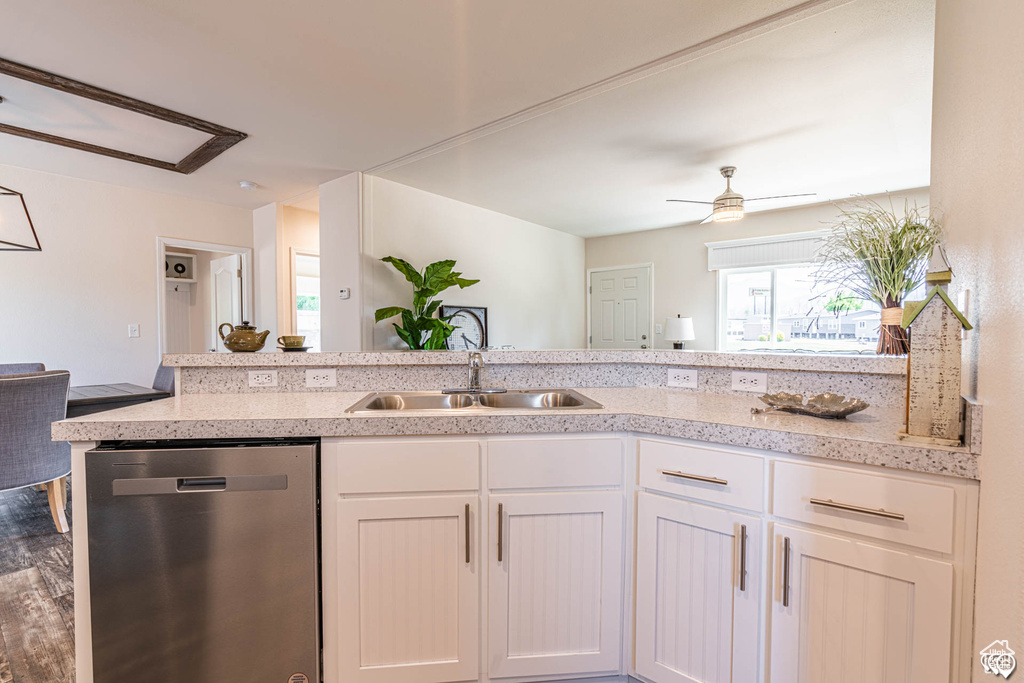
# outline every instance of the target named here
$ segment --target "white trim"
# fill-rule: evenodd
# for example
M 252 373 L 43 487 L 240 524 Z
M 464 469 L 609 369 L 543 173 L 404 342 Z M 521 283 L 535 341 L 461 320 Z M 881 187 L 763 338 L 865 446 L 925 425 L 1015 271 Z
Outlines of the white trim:
M 650 308 L 648 336 L 649 343 L 648 348 L 654 350 L 654 262 L 591 268 L 587 269 L 585 285 L 587 289 L 586 298 L 586 349 L 592 349 L 591 313 L 592 273 L 633 268 L 647 268 L 648 272 Z
M 293 246 L 290 249 L 290 276 L 289 280 L 290 292 L 290 310 L 291 325 L 290 334 L 297 334 L 297 305 L 296 262 L 296 256 L 314 256 L 320 258 L 319 250 L 300 249 Z M 321 290 L 321 301 L 324 293 Z
M 157 315 L 156 322 L 158 362 L 162 362 L 166 347 L 165 332 L 166 298 L 166 284 L 163 265 L 168 247 L 189 249 L 239 255 L 241 259 L 242 283 L 242 320 L 253 320 L 253 301 L 252 248 L 157 236 L 156 241 L 156 264 L 158 277 L 157 288 Z
M 817 250 L 815 244 L 823 240 L 831 232 L 830 228 L 819 230 L 704 243 L 708 253 L 708 271 L 727 269 L 733 270 L 745 268 L 788 265 L 813 261 Z M 807 243 L 804 248 L 794 245 L 792 249 L 769 254 L 770 247 L 802 242 Z M 728 257 L 729 252 L 742 253 L 744 257 L 730 263 Z M 766 249 L 755 249 L 762 246 Z

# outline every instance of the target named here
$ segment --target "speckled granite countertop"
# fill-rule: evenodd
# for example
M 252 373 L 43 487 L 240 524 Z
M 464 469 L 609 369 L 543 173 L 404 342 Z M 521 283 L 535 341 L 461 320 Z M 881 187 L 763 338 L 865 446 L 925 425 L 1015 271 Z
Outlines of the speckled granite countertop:
M 763 369 L 850 373 L 867 373 L 901 375 L 906 372 L 906 358 L 863 354 L 725 352 L 686 350 L 552 350 L 548 351 L 493 350 L 482 352 L 487 365 L 552 364 L 615 364 L 624 363 L 678 365 L 697 367 L 725 367 L 739 369 Z M 430 366 L 467 365 L 467 353 L 448 351 L 393 351 L 357 352 L 290 353 L 268 351 L 256 353 L 234 353 L 164 354 L 163 365 L 178 367 L 276 367 L 303 366 L 320 367 L 343 366 Z
M 367 436 L 542 433 L 630 431 L 832 459 L 899 469 L 976 479 L 979 475 L 976 448 L 928 446 L 901 441 L 896 437 L 902 423 L 899 409 L 871 408 L 839 422 L 789 414 L 751 415 L 750 408 L 760 404 L 755 397 L 686 392 L 659 388 L 587 388 L 581 392 L 604 405 L 603 409 L 573 410 L 495 410 L 466 413 L 410 411 L 376 414 L 349 414 L 344 412 L 367 392 L 243 394 L 190 394 L 54 423 L 52 433 L 55 440 L 82 441 L 129 439 L 182 439 L 305 436 Z

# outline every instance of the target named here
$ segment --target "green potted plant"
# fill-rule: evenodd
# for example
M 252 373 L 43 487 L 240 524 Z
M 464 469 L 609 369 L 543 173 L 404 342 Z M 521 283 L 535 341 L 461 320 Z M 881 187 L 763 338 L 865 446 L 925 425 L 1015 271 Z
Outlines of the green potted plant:
M 461 289 L 477 284 L 479 280 L 461 278 L 462 273 L 453 271 L 456 261 L 446 260 L 433 263 L 419 271 L 406 261 L 391 256 L 380 259 L 399 271 L 413 287 L 413 310 L 398 306 L 393 306 L 377 309 L 375 313 L 375 321 L 379 322 L 397 316 L 401 316 L 401 325 L 394 323 L 394 327 L 399 337 L 411 350 L 437 350 L 446 348 L 446 341 L 454 331 L 454 327 L 448 323 L 449 318 L 433 317 L 443 301 L 434 298 L 441 292 L 456 285 Z
M 930 255 L 941 239 L 941 227 L 934 219 L 907 202 L 902 213 L 862 198 L 847 207 L 840 207 L 840 215 L 819 251 L 820 264 L 814 276 L 818 282 L 836 288 L 835 299 L 847 309 L 849 292 L 862 299 L 875 302 L 882 308 L 880 334 L 876 353 L 884 355 L 905 355 L 909 350 L 909 340 L 905 330 L 901 327 L 903 302 L 912 291 L 924 282 Z

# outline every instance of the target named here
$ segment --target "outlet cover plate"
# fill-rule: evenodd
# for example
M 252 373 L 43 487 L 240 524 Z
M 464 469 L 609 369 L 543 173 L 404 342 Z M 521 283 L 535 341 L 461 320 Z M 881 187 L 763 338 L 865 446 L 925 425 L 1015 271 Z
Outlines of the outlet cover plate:
M 278 379 L 277 370 L 250 370 L 248 373 L 248 383 L 249 387 L 276 387 L 278 383 Z
M 317 369 L 306 369 L 305 374 L 305 386 L 309 388 L 337 387 L 337 380 L 336 369 L 332 368 L 319 368 Z
M 693 389 L 698 389 L 698 370 L 691 368 L 668 368 L 666 386 L 673 387 Z
M 737 391 L 767 393 L 767 373 L 763 372 L 737 371 L 731 372 L 732 382 L 732 390 Z

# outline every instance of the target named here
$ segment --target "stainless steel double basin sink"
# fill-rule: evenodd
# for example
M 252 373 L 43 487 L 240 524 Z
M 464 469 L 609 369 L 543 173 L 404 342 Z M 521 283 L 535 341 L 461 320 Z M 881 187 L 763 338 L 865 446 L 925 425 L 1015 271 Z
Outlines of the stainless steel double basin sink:
M 496 409 L 532 409 L 539 410 L 562 409 L 600 409 L 602 405 L 573 390 L 567 389 L 544 389 L 540 390 L 511 390 L 501 393 L 378 392 L 370 394 L 346 410 L 347 413 L 371 413 L 397 411 L 485 412 Z

